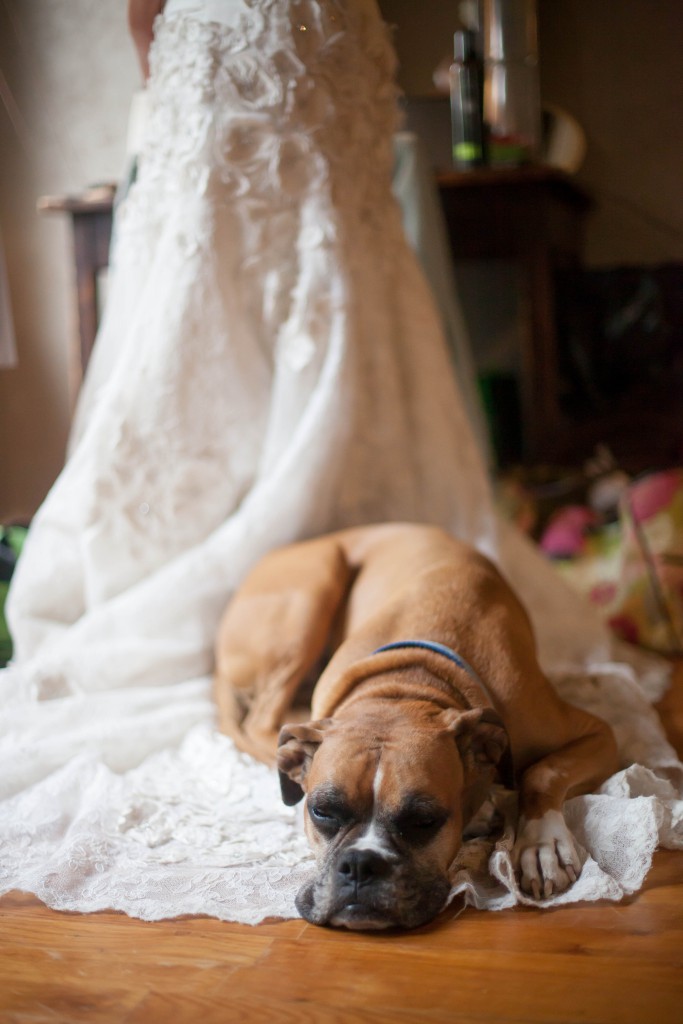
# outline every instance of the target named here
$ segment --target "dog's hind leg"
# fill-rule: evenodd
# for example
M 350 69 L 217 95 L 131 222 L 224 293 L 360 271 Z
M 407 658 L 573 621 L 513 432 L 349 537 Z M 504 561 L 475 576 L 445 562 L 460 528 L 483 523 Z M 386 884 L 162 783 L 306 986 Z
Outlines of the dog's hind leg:
M 240 748 L 265 761 L 274 761 L 279 729 L 291 716 L 290 710 L 301 685 L 321 660 L 329 644 L 337 612 L 343 607 L 354 574 L 340 546 L 331 538 L 322 538 L 277 550 L 261 560 L 248 576 L 227 608 L 220 626 L 217 639 L 214 690 L 220 729 L 232 737 Z

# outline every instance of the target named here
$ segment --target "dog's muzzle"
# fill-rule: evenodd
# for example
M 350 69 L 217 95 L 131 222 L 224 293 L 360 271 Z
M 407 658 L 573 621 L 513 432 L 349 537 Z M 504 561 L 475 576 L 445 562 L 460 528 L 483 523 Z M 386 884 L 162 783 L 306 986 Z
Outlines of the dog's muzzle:
M 396 927 L 413 928 L 430 920 L 443 908 L 450 890 L 449 881 L 436 871 L 374 850 L 346 846 L 330 857 L 316 878 L 302 887 L 296 899 L 296 907 L 303 918 L 311 923 L 355 930 L 378 930 Z
M 392 868 L 387 859 L 376 851 L 352 848 L 342 852 L 337 865 L 337 893 L 345 906 L 330 919 L 330 924 L 344 927 L 374 929 L 387 927 L 392 923 L 368 914 L 376 913 L 373 897 L 376 893 L 379 884 L 390 875 Z

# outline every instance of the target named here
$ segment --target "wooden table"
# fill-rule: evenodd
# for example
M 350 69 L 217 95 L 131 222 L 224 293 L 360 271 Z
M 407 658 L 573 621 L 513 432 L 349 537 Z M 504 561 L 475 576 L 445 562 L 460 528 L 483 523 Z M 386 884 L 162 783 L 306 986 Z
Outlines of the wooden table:
M 522 269 L 523 285 L 520 339 L 520 396 L 524 461 L 531 462 L 553 458 L 567 427 L 559 407 L 558 352 L 555 277 L 558 270 L 580 265 L 584 216 L 592 206 L 592 199 L 568 176 L 550 167 L 530 166 L 525 168 L 440 173 L 437 179 L 454 260 L 503 259 L 518 261 Z
M 78 325 L 78 350 L 81 374 L 85 371 L 95 340 L 99 321 L 98 276 L 108 265 L 112 226 L 112 214 L 115 185 L 102 185 L 75 196 L 44 196 L 38 202 L 38 212 L 43 213 L 65 213 L 70 216 L 73 234 Z

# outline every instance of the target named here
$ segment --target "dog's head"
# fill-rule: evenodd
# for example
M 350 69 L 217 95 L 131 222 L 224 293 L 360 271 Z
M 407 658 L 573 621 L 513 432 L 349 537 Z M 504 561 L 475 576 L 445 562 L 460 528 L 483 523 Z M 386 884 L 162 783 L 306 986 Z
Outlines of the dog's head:
M 462 829 L 484 800 L 509 741 L 499 716 L 489 707 L 464 712 L 413 705 L 408 712 L 401 707 L 283 727 L 279 738 L 278 765 L 284 802 L 291 805 L 306 797 L 305 830 L 317 860 L 316 877 L 302 888 L 295 902 L 300 913 L 308 922 L 356 929 L 411 928 L 428 922 L 443 908 L 450 890 L 448 870 L 462 843 Z

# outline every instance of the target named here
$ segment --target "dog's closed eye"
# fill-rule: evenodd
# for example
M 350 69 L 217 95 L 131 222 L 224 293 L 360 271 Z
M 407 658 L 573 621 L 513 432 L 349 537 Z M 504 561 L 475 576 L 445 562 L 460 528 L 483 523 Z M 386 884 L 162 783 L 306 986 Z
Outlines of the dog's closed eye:
M 444 818 L 432 818 L 430 819 L 411 819 L 397 823 L 396 830 L 400 837 L 413 845 L 419 845 L 429 842 L 441 829 L 445 820 Z
M 402 810 L 390 823 L 390 829 L 403 840 L 413 845 L 422 845 L 431 841 L 441 829 L 448 818 L 448 812 L 429 801 L 423 807 L 421 801 L 412 802 Z
M 320 831 L 330 834 L 338 831 L 352 820 L 352 815 L 347 805 L 338 799 L 322 798 L 309 799 L 307 808 L 311 821 Z

